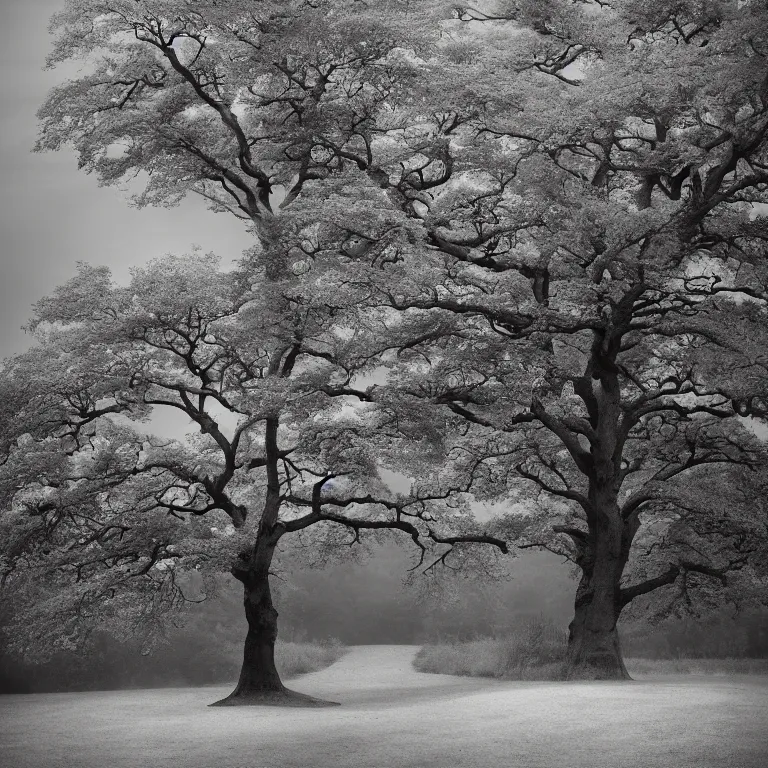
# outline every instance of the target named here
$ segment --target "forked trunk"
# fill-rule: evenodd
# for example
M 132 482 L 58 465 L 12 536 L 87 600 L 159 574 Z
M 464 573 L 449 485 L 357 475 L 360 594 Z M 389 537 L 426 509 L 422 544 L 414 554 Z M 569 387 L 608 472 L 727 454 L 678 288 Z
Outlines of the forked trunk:
M 268 573 L 258 569 L 236 574 L 244 587 L 244 606 L 248 629 L 244 646 L 243 661 L 237 686 L 231 695 L 211 706 L 266 705 L 299 707 L 306 706 L 329 706 L 336 703 L 318 699 L 289 690 L 283 685 L 275 664 L 275 645 L 278 631 L 277 626 L 278 613 L 272 602 Z

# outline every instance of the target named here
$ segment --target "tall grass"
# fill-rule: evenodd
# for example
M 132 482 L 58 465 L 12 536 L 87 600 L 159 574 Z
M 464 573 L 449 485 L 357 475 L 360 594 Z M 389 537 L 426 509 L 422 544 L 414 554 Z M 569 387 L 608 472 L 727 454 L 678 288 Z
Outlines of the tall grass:
M 545 619 L 529 619 L 518 624 L 513 632 L 501 638 L 491 638 L 446 644 L 426 645 L 419 650 L 414 660 L 414 666 L 417 671 L 442 674 L 502 678 L 517 680 L 565 680 L 567 632 Z
M 692 617 L 670 618 L 652 627 L 640 622 L 620 624 L 621 643 L 626 655 L 631 658 L 675 659 L 680 657 L 704 659 L 768 658 L 768 610 L 744 611 L 735 616 L 724 610 L 699 620 Z
M 282 677 L 288 678 L 307 673 L 317 671 L 329 666 L 339 659 L 347 650 L 338 640 L 332 639 L 327 641 L 315 642 L 287 642 L 277 641 L 275 652 L 277 669 Z
M 544 619 L 531 619 L 519 624 L 512 633 L 501 637 L 481 639 L 470 641 L 425 645 L 418 652 L 414 660 L 415 669 L 421 672 L 467 676 L 501 678 L 513 680 L 566 680 L 567 632 Z M 631 676 L 673 675 L 695 675 L 724 676 L 744 674 L 751 675 L 768 675 L 768 659 L 730 658 L 688 658 L 680 656 L 676 658 L 655 659 L 643 658 L 628 658 L 624 661 Z
M 714 676 L 749 675 L 768 675 L 768 659 L 736 658 L 691 658 L 679 657 L 670 659 L 627 658 L 625 662 L 630 675 L 699 675 Z

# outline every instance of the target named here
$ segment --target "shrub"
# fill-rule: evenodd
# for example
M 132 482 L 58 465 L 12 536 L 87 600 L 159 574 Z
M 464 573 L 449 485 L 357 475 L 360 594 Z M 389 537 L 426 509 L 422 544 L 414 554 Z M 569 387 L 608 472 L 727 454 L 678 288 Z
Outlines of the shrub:
M 620 626 L 622 646 L 627 656 L 646 659 L 703 658 L 731 659 L 736 658 L 768 658 L 768 610 L 754 610 L 733 615 L 724 610 L 710 616 L 697 620 L 692 617 L 671 618 L 652 627 L 642 623 L 628 623 Z
M 287 678 L 319 670 L 331 665 L 341 657 L 347 651 L 336 638 L 319 642 L 278 642 L 276 646 L 276 665 L 281 676 Z
M 541 618 L 525 620 L 516 626 L 514 632 L 503 637 L 425 646 L 419 650 L 414 660 L 414 668 L 422 672 L 501 678 L 520 680 L 560 680 L 565 678 L 565 666 L 567 647 L 567 633 L 552 622 Z

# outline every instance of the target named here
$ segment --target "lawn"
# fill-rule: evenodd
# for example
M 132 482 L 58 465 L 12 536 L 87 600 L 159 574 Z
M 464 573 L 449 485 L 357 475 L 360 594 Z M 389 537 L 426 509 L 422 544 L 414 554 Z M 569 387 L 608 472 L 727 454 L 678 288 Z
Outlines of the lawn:
M 11 768 L 252 768 L 602 768 L 764 768 L 768 751 L 768 678 L 763 676 L 703 677 L 682 676 L 613 683 L 519 682 L 418 673 L 410 666 L 417 649 L 411 646 L 366 646 L 353 648 L 331 667 L 293 680 L 292 688 L 343 703 L 341 707 L 319 710 L 287 710 L 270 707 L 219 709 L 205 706 L 230 691 L 225 687 L 82 693 L 37 694 L 0 697 L 0 763 Z

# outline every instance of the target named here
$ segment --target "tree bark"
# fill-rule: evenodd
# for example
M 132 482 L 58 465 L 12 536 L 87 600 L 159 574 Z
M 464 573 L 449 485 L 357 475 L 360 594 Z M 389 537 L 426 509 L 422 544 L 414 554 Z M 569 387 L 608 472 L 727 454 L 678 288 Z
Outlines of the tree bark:
M 618 619 L 622 608 L 620 583 L 627 560 L 633 532 L 622 519 L 614 492 L 598 489 L 590 495 L 596 513 L 587 543 L 579 559 L 582 575 L 576 594 L 574 618 L 569 627 L 567 678 L 572 679 L 626 680 L 631 679 L 624 664 L 617 627 Z
M 584 573 L 577 591 L 574 618 L 569 627 L 567 679 L 623 680 L 631 679 L 624 664 L 617 628 L 618 612 L 616 605 L 619 587 L 606 580 L 604 573 L 590 575 Z

